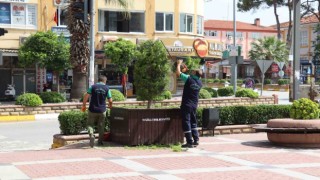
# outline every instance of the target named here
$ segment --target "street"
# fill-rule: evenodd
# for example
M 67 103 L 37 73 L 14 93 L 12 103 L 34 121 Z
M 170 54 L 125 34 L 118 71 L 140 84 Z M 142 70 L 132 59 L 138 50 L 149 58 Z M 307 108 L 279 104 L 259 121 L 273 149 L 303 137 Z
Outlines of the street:
M 53 135 L 60 132 L 59 128 L 59 124 L 57 120 L 52 119 L 46 120 L 41 120 L 29 122 L 20 122 L 0 123 L 0 152 L 9 151 L 32 150 L 42 150 L 49 149 L 52 143 Z

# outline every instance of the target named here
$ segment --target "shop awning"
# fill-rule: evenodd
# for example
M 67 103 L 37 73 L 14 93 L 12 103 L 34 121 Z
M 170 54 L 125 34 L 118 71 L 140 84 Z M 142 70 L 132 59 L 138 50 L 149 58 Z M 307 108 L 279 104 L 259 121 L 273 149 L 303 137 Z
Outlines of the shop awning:
M 18 50 L 16 49 L 0 49 L 1 53 L 2 51 L 2 56 L 18 56 Z

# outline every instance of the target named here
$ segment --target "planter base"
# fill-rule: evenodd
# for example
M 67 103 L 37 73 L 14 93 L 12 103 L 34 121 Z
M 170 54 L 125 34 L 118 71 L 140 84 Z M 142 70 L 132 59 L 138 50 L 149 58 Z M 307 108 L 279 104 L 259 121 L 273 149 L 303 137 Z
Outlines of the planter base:
M 87 134 L 71 135 L 67 135 L 55 134 L 53 137 L 53 144 L 51 145 L 51 149 L 60 148 L 60 147 L 76 143 L 83 141 L 88 141 L 89 144 L 89 135 Z M 104 137 L 104 141 L 108 141 L 110 136 L 110 132 L 105 132 Z M 98 139 L 99 135 L 97 132 L 95 135 L 96 139 Z
M 267 132 L 268 140 L 273 143 L 278 145 L 296 147 L 320 147 L 320 120 L 306 120 L 286 119 L 272 119 L 268 121 L 267 126 L 260 126 L 255 128 L 257 132 Z

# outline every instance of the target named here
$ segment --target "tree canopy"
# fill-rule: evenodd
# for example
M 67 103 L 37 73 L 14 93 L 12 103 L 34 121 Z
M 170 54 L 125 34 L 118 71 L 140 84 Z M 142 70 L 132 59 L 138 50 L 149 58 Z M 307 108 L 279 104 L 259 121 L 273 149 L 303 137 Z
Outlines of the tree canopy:
M 18 53 L 19 59 L 19 64 L 24 67 L 36 64 L 37 63 L 40 67 L 44 67 L 51 70 L 56 71 L 61 71 L 70 67 L 69 55 L 69 51 L 70 47 L 68 43 L 63 36 L 59 36 L 51 31 L 45 32 L 38 32 L 28 37 L 24 43 L 19 49 Z
M 288 60 L 289 52 L 287 48 L 285 43 L 279 40 L 274 37 L 265 37 L 262 39 L 258 39 L 257 42 L 253 42 L 251 45 L 251 49 L 252 48 L 249 52 L 249 57 L 253 60 L 273 60 L 277 62 L 287 62 Z
M 148 40 L 139 45 L 138 48 L 137 59 L 135 63 L 134 74 L 134 83 L 136 88 L 136 92 L 137 96 L 139 96 L 141 100 L 148 100 L 148 108 L 150 108 L 152 101 L 156 100 L 157 97 L 161 95 L 161 94 L 165 89 L 168 85 L 169 81 L 170 67 L 170 62 L 167 56 L 167 53 L 165 48 L 160 41 L 156 41 Z
M 121 73 L 126 74 L 128 69 L 128 66 L 132 65 L 133 60 L 136 50 L 136 45 L 130 41 L 121 38 L 113 42 L 109 42 L 105 44 L 104 49 L 104 51 L 107 57 L 110 58 L 112 63 L 115 64 Z

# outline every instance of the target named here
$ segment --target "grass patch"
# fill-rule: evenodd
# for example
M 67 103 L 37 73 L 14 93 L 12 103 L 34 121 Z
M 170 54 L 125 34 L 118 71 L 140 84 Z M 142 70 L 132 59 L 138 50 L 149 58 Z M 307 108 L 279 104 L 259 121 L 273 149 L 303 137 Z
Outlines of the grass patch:
M 165 145 L 155 144 L 153 145 L 146 145 L 130 146 L 125 146 L 126 149 L 133 149 L 137 150 L 135 149 L 142 150 L 153 150 L 162 149 L 166 149 L 170 148 L 173 152 L 180 152 L 182 151 L 181 144 L 175 144 Z

